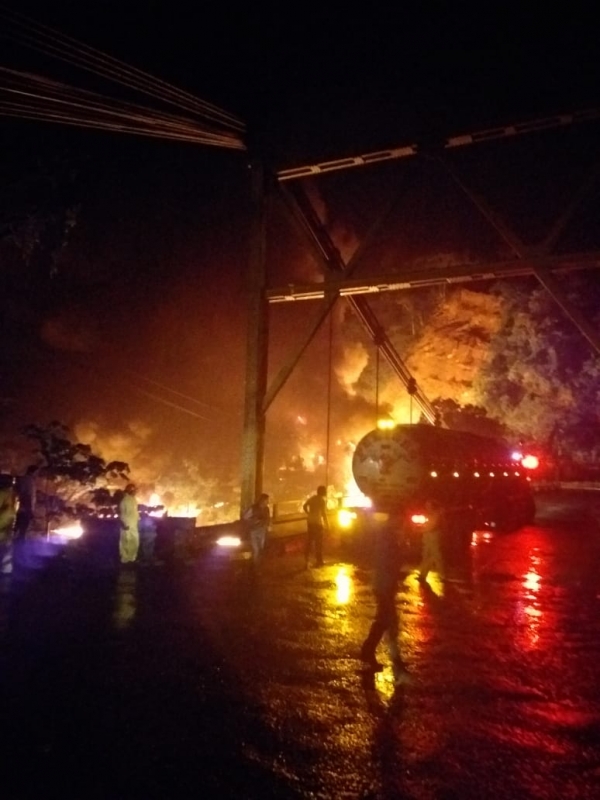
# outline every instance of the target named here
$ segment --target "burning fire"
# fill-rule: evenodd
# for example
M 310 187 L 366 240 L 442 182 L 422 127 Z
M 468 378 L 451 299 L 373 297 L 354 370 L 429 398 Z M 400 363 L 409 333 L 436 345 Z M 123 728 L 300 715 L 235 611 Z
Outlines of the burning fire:
M 346 507 L 363 508 L 370 508 L 372 505 L 372 501 L 360 491 L 353 477 L 346 485 L 343 501 L 343 505 Z
M 193 503 L 175 505 L 171 506 L 162 499 L 158 493 L 154 492 L 150 494 L 148 505 L 154 509 L 148 513 L 156 517 L 162 517 L 166 513 L 170 516 L 174 517 L 195 518 L 197 521 L 203 513 L 204 509 Z M 217 509 L 224 506 L 224 503 L 215 503 L 212 507 Z

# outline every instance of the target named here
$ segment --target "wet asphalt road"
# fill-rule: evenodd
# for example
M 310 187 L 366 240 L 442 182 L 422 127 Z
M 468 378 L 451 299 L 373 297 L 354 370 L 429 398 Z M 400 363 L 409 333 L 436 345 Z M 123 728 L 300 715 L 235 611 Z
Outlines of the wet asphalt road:
M 434 577 L 422 588 L 409 571 L 398 599 L 402 625 L 402 650 L 412 676 L 412 683 L 395 690 L 385 651 L 379 653 L 387 668 L 370 678 L 361 673 L 356 655 L 374 612 L 368 568 L 351 544 L 330 543 L 326 567 L 305 571 L 298 552 L 269 555 L 256 575 L 246 562 L 208 552 L 183 564 L 135 570 L 115 570 L 73 552 L 61 556 L 46 544 L 28 553 L 26 565 L 0 583 L 0 701 L 2 728 L 0 798 L 52 797 L 112 800 L 135 798 L 412 798 L 416 800 L 484 798 L 597 799 L 600 795 L 600 493 L 561 493 L 539 497 L 536 524 L 512 534 L 475 535 L 472 547 L 454 559 L 451 582 L 443 585 Z

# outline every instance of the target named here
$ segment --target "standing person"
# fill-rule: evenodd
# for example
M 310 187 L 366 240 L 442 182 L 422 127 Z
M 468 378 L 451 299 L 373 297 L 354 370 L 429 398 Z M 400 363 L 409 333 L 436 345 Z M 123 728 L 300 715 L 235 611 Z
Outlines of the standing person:
M 267 535 L 270 527 L 271 519 L 269 504 L 269 495 L 265 493 L 261 493 L 258 498 L 244 513 L 242 517 L 247 526 L 252 551 L 253 563 L 258 563 L 265 548 Z
M 122 497 L 119 503 L 119 515 L 120 529 L 119 550 L 120 560 L 122 564 L 131 563 L 135 562 L 138 554 L 139 544 L 139 516 L 138 505 L 136 497 L 137 488 L 132 482 L 126 486 Z
M 16 516 L 16 496 L 13 485 L 13 479 L 11 475 L 1 473 L 0 478 L 0 574 L 8 574 L 12 572 L 13 568 L 13 560 L 12 556 L 13 542 L 12 544 L 14 527 Z
M 360 649 L 360 657 L 369 671 L 380 672 L 384 666 L 376 659 L 376 650 L 381 640 L 385 636 L 388 652 L 391 660 L 395 684 L 398 686 L 408 681 L 409 674 L 401 658 L 399 644 L 399 620 L 396 605 L 396 597 L 401 573 L 401 551 L 398 534 L 392 525 L 387 524 L 375 530 L 374 550 L 373 590 L 376 602 L 376 613 L 368 634 Z
M 422 527 L 422 555 L 418 578 L 420 582 L 425 583 L 430 570 L 437 572 L 443 581 L 445 577 L 445 568 L 441 545 L 441 533 L 443 525 L 443 514 L 440 503 L 428 497 L 424 502 L 423 506 L 426 519 Z
M 15 524 L 15 539 L 20 541 L 24 539 L 34 518 L 36 499 L 36 491 L 35 478 L 38 468 L 34 465 L 30 465 L 23 476 L 19 477 L 16 484 L 18 501 L 18 507 Z
M 147 565 L 156 563 L 155 556 L 155 546 L 157 535 L 157 520 L 151 515 L 147 509 L 144 509 L 140 516 L 138 528 L 140 539 L 140 552 L 142 564 Z
M 327 515 L 327 503 L 326 499 L 327 491 L 324 485 L 317 486 L 316 494 L 312 495 L 303 505 L 303 509 L 307 517 L 307 534 L 305 548 L 305 565 L 308 569 L 309 558 L 311 550 L 314 546 L 316 561 L 315 566 L 319 567 L 323 566 L 323 545 L 324 531 L 329 529 L 329 523 Z

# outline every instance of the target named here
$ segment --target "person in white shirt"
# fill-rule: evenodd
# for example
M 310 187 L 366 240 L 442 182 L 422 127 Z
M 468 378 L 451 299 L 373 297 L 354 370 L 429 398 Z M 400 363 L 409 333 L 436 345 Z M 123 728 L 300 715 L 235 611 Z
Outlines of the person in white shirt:
M 303 505 L 303 509 L 307 516 L 307 534 L 305 548 L 305 566 L 308 568 L 310 554 L 314 547 L 316 560 L 315 566 L 319 567 L 323 566 L 323 547 L 324 531 L 329 529 L 329 524 L 327 514 L 327 499 L 326 501 L 327 490 L 325 486 L 321 485 L 317 487 L 316 494 L 312 495 Z

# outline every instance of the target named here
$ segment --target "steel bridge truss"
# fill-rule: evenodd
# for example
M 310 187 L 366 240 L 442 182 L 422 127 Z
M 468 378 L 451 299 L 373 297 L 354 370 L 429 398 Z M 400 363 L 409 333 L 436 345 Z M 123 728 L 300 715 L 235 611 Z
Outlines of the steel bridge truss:
M 268 409 L 289 378 L 336 302 L 341 299 L 348 303 L 377 349 L 412 396 L 426 421 L 435 423 L 435 410 L 417 383 L 377 318 L 366 295 L 428 287 L 534 275 L 599 355 L 600 335 L 565 296 L 555 274 L 600 267 L 600 251 L 556 255 L 553 249 L 561 234 L 600 174 L 600 164 L 596 166 L 553 224 L 542 242 L 533 247 L 526 244 L 481 195 L 468 186 L 455 167 L 444 158 L 444 150 L 599 119 L 600 112 L 590 111 L 579 114 L 570 114 L 448 138 L 437 150 L 436 156 L 457 185 L 511 250 L 514 258 L 496 263 L 471 263 L 427 270 L 406 269 L 387 276 L 375 276 L 367 281 L 352 278 L 358 266 L 366 263 L 372 246 L 389 220 L 394 203 L 384 210 L 347 264 L 343 259 L 298 179 L 422 154 L 419 145 L 412 145 L 279 172 L 268 176 L 261 161 L 253 162 L 255 219 L 249 267 L 249 309 L 242 467 L 242 507 L 262 491 L 266 416 Z M 268 210 L 275 195 L 281 200 L 291 220 L 302 233 L 324 276 L 323 283 L 267 287 L 266 246 Z M 269 304 L 319 300 L 319 307 L 305 333 L 269 385 L 267 379 L 269 339 Z

